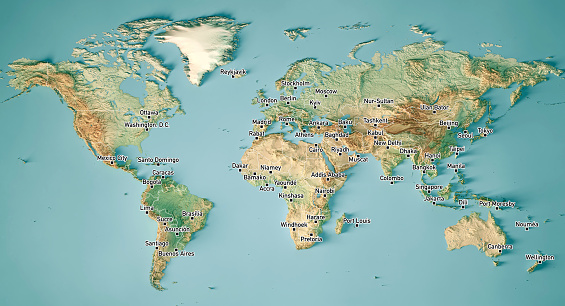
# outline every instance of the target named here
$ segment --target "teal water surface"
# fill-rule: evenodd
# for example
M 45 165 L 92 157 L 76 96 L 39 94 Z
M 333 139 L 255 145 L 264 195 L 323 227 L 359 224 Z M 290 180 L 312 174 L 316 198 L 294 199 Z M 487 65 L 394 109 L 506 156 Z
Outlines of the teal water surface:
M 167 290 L 158 292 L 149 285 L 149 272 L 153 250 L 144 246 L 144 240 L 155 240 L 157 225 L 138 209 L 144 187 L 128 174 L 98 163 L 72 128 L 73 115 L 51 89 L 40 88 L 0 105 L 1 150 L 0 167 L 5 173 L 0 189 L 3 214 L 0 258 L 6 264 L 0 280 L 0 302 L 4 305 L 142 305 L 147 304 L 170 305 L 190 304 L 221 305 L 346 304 L 395 305 L 560 304 L 565 296 L 562 289 L 565 221 L 561 190 L 564 144 L 561 120 L 565 111 L 563 81 L 558 76 L 527 90 L 516 106 L 509 110 L 509 90 L 490 90 L 486 96 L 494 106 L 494 134 L 473 144 L 459 142 L 469 149 L 456 160 L 468 165 L 464 172 L 469 190 L 489 197 L 513 199 L 521 210 L 491 211 L 515 248 L 499 257 L 501 264 L 494 268 L 492 260 L 472 247 L 447 252 L 443 231 L 474 210 L 486 219 L 489 209 L 472 205 L 464 210 L 433 207 L 413 187 L 421 179 L 406 160 L 394 172 L 407 180 L 392 186 L 378 180 L 383 171 L 376 160 L 349 170 L 346 185 L 329 201 L 333 217 L 323 227 L 324 241 L 307 250 L 296 251 L 287 229 L 279 227 L 287 214 L 286 204 L 273 193 L 262 193 L 229 168 L 239 160 L 253 139 L 246 134 L 252 128 L 251 119 L 262 119 L 258 107 L 250 104 L 258 89 L 264 89 L 268 96 L 278 96 L 273 84 L 298 58 L 313 57 L 330 65 L 356 63 L 346 56 L 355 44 L 377 38 L 357 54 L 367 61 L 375 51 L 387 53 L 424 38 L 409 31 L 409 24 L 420 24 L 453 51 L 465 50 L 475 57 L 486 53 L 478 44 L 489 41 L 503 46 L 492 51 L 521 61 L 544 60 L 563 69 L 565 41 L 559 31 L 564 4 L 558 2 L 539 4 L 523 0 L 509 4 L 494 1 L 389 3 L 368 1 L 283 2 L 221 1 L 141 1 L 128 1 L 8 3 L 1 3 L 4 48 L 0 52 L 0 69 L 6 71 L 6 64 L 21 57 L 58 62 L 69 59 L 76 40 L 112 29 L 122 23 L 144 17 L 166 17 L 177 20 L 220 14 L 251 24 L 242 30 L 236 59 L 224 69 L 248 69 L 247 77 L 233 80 L 213 71 L 199 88 L 188 83 L 177 50 L 151 41 L 148 46 L 173 69 L 167 83 L 188 114 L 170 119 L 170 129 L 154 129 L 142 144 L 143 156 L 179 156 L 181 163 L 172 166 L 175 180 L 189 187 L 192 193 L 215 202 L 205 228 L 194 235 L 186 250 L 196 252 L 196 257 L 172 259 L 162 283 Z M 335 218 L 345 212 L 349 216 L 372 219 L 371 225 L 345 226 L 342 235 L 334 235 Z M 531 264 L 523 255 L 538 251 L 556 256 L 556 261 L 543 263 L 533 274 L 525 272 Z M 297 27 L 313 27 L 307 38 L 291 42 L 281 31 Z M 514 226 L 514 221 L 529 218 L 540 223 L 540 227 L 527 232 Z M 372 25 L 362 30 L 338 30 L 338 26 L 354 24 L 359 21 Z M 445 170 L 432 183 L 446 185 L 453 175 Z M 14 90 L 1 86 L 0 100 L 16 94 Z M 139 152 L 131 148 L 120 148 L 132 158 Z M 137 83 L 131 92 L 142 98 Z M 147 175 L 142 165 L 138 165 L 142 176 Z

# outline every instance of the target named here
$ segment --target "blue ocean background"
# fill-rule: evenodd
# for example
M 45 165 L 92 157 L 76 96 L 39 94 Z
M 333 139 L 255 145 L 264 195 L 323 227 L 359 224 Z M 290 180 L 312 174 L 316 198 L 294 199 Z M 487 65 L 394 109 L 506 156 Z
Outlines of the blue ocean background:
M 173 179 L 187 186 L 192 193 L 215 202 L 205 228 L 194 235 L 186 250 L 196 252 L 196 257 L 172 259 L 162 283 L 167 290 L 159 293 L 148 284 L 153 249 L 144 247 L 144 240 L 155 240 L 157 225 L 138 209 L 144 187 L 129 175 L 98 162 L 72 128 L 73 114 L 49 88 L 35 88 L 28 93 L 0 105 L 1 152 L 0 167 L 4 173 L 0 190 L 3 213 L 0 258 L 5 267 L 0 278 L 0 303 L 4 305 L 193 305 L 369 304 L 400 305 L 496 305 L 561 304 L 565 296 L 563 289 L 565 213 L 561 191 L 564 149 L 562 117 L 565 111 L 564 80 L 552 75 L 548 81 L 525 90 L 522 100 L 508 110 L 510 90 L 491 90 L 485 96 L 494 106 L 494 134 L 474 143 L 459 141 L 469 149 L 456 160 L 465 163 L 466 188 L 482 195 L 513 200 L 520 209 L 490 210 L 515 248 L 499 257 L 501 265 L 494 267 L 492 260 L 471 246 L 448 252 L 443 230 L 474 210 L 486 219 L 489 209 L 472 205 L 464 210 L 433 207 L 414 188 L 420 177 L 406 160 L 394 172 L 407 180 L 392 186 L 378 180 L 383 171 L 376 160 L 350 169 L 345 186 L 330 201 L 333 218 L 324 225 L 323 242 L 308 250 L 296 251 L 287 229 L 279 227 L 287 212 L 286 204 L 273 193 L 261 193 L 230 168 L 232 162 L 238 162 L 252 140 L 248 135 L 252 119 L 262 119 L 258 107 L 250 104 L 258 89 L 265 89 L 268 96 L 278 96 L 272 83 L 283 75 L 293 61 L 310 56 L 330 65 L 356 63 L 346 56 L 357 43 L 378 39 L 358 52 L 359 57 L 368 61 L 375 51 L 387 53 L 424 38 L 409 31 L 410 25 L 420 25 L 453 51 L 465 50 L 478 57 L 487 51 L 478 45 L 485 41 L 503 46 L 490 48 L 496 53 L 523 61 L 542 60 L 563 69 L 565 41 L 561 30 L 563 2 L 497 1 L 449 2 L 305 1 L 129 1 L 0 3 L 3 47 L 0 51 L 0 69 L 20 57 L 57 62 L 68 60 L 77 40 L 115 28 L 121 23 L 145 17 L 163 17 L 180 20 L 212 15 L 225 15 L 251 24 L 240 32 L 240 45 L 227 69 L 248 69 L 247 77 L 232 80 L 213 71 L 198 88 L 187 81 L 176 48 L 151 42 L 148 47 L 174 69 L 166 81 L 188 114 L 171 119 L 169 129 L 154 129 L 142 144 L 144 155 L 180 157 Z M 372 219 L 371 225 L 345 226 L 342 235 L 334 235 L 335 218 L 345 212 L 349 216 Z M 525 271 L 532 263 L 523 256 L 539 250 L 557 259 L 540 265 L 533 274 Z M 283 29 L 311 26 L 307 39 L 291 42 L 283 33 Z M 514 226 L 514 221 L 529 219 L 540 222 L 540 227 L 527 232 Z M 433 183 L 447 185 L 453 174 L 443 169 Z M 337 27 L 361 22 L 371 26 L 360 30 L 341 30 Z M 1 101 L 18 93 L 4 86 L 0 88 Z M 131 148 L 122 148 L 131 156 L 138 154 Z

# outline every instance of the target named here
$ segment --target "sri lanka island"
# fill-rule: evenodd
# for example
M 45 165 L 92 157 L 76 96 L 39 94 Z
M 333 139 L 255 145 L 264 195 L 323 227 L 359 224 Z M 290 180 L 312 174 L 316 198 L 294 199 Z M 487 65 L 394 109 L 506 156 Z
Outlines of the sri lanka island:
M 304 160 L 306 153 L 326 155 L 335 172 L 339 173 L 367 160 L 368 155 L 380 161 L 384 175 L 379 176 L 380 180 L 391 184 L 404 180 L 403 176 L 393 175 L 394 170 L 405 158 L 413 162 L 413 170 L 432 178 L 437 177 L 439 161 L 458 152 L 457 139 L 466 137 L 465 129 L 485 115 L 490 108 L 490 102 L 481 98 L 491 88 L 507 88 L 512 84 L 518 85 L 510 97 L 512 106 L 518 101 L 524 88 L 546 80 L 549 73 L 559 75 L 563 72 L 544 62 L 521 62 L 492 54 L 473 58 L 466 52 L 453 52 L 444 49 L 444 43 L 430 38 L 422 42 L 407 45 L 389 55 L 376 52 L 370 62 L 362 61 L 358 64 L 332 67 L 309 57 L 292 63 L 284 76 L 274 82 L 278 96 L 268 97 L 265 90 L 259 90 L 252 104 L 258 104 L 265 118 L 253 127 L 255 140 L 242 158 L 242 162 L 254 165 L 253 171 L 247 168 L 242 171 L 245 179 L 255 186 L 273 182 L 278 174 L 261 173 L 261 177 L 249 176 L 251 172 L 259 173 L 260 166 L 287 159 L 303 163 L 312 163 L 311 159 Z M 306 211 L 315 206 L 312 189 L 321 187 L 310 179 L 307 172 L 282 166 L 283 173 L 294 174 L 291 178 L 296 181 L 295 190 L 307 191 L 305 198 L 298 203 L 287 201 L 290 220 L 299 215 L 306 216 Z M 318 153 L 303 152 L 312 145 L 300 141 L 296 150 L 290 142 L 279 136 L 265 134 L 270 125 L 279 124 L 292 127 L 295 138 L 323 137 L 317 148 Z M 290 234 L 299 249 L 313 245 L 297 243 L 302 234 Z M 311 164 L 317 171 L 326 171 L 323 162 Z M 265 147 L 275 139 L 280 150 L 275 152 L 273 147 Z M 340 186 L 331 186 L 337 192 Z

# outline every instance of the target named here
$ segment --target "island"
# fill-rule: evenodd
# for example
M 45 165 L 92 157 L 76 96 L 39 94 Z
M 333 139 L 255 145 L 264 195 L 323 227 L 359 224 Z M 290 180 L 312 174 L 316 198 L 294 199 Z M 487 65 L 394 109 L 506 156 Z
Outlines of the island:
M 183 61 L 186 64 L 184 70 L 187 77 L 192 84 L 199 86 L 205 73 L 212 71 L 219 66 L 225 65 L 233 60 L 233 53 L 238 44 L 238 40 L 237 33 L 248 24 L 238 24 L 232 19 L 226 17 L 214 16 L 185 21 L 178 21 L 164 27 L 165 32 L 154 35 L 158 41 L 164 43 L 172 43 L 176 45 L 181 52 Z
M 336 224 L 335 231 L 337 235 L 341 234 L 344 223 L 345 213 L 342 216 L 336 220 Z
M 467 216 L 462 217 L 457 224 L 446 228 L 444 232 L 448 250 L 460 249 L 465 246 L 472 245 L 476 246 L 479 251 L 484 252 L 487 257 L 496 257 L 502 254 L 501 253 L 502 249 L 506 249 L 506 235 L 496 223 L 491 213 L 489 213 L 487 221 L 482 220 L 478 212 L 474 212 Z
M 290 29 L 284 30 L 284 34 L 292 41 L 294 41 L 298 38 L 304 39 L 305 37 L 306 39 L 306 33 L 310 31 L 312 29 L 310 28 L 297 28 L 293 29 Z

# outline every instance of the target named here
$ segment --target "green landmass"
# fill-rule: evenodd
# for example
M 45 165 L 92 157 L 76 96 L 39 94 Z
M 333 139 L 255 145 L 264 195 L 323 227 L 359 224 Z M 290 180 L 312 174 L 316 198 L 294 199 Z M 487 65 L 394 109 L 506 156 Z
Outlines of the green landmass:
M 154 208 L 149 211 L 149 216 L 158 223 L 157 241 L 164 242 L 168 242 L 167 246 L 162 246 L 155 250 L 150 275 L 150 280 L 153 287 L 159 290 L 164 290 L 160 283 L 164 275 L 164 271 L 168 262 L 174 257 L 195 256 L 183 251 L 186 246 L 191 239 L 193 234 L 203 228 L 206 222 L 206 218 L 213 205 L 210 201 L 191 194 L 185 185 L 179 184 L 169 177 L 161 180 L 161 185 L 148 186 L 142 196 L 142 205 Z M 168 231 L 175 228 L 185 230 L 183 231 Z M 164 222 L 159 218 L 173 218 Z

